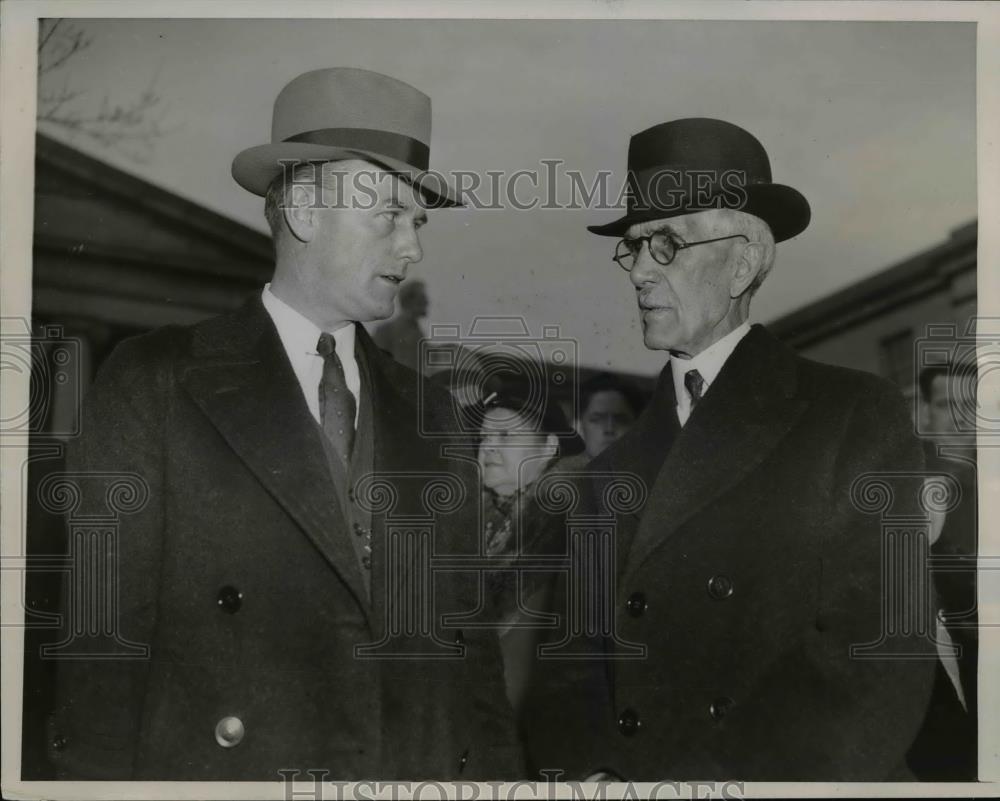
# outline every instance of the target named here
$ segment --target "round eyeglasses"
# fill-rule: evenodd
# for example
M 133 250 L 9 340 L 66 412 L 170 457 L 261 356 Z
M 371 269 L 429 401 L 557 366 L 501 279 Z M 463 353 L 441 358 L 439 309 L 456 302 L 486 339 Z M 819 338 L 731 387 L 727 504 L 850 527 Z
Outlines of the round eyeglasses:
M 682 240 L 674 234 L 669 232 L 659 231 L 647 236 L 628 238 L 624 238 L 618 242 L 613 259 L 625 272 L 631 272 L 643 247 L 643 243 L 648 243 L 650 254 L 656 262 L 664 266 L 669 265 L 674 259 L 678 251 L 700 245 L 736 238 L 741 238 L 749 242 L 749 238 L 742 233 L 688 243 Z

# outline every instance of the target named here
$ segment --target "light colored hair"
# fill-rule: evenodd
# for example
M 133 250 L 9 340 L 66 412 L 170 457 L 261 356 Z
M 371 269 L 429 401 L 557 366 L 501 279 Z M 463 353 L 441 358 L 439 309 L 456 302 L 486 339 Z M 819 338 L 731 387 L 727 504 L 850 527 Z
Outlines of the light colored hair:
M 759 244 L 763 247 L 763 255 L 760 269 L 748 289 L 751 297 L 755 294 L 771 270 L 775 260 L 775 241 L 770 228 L 766 222 L 758 217 L 741 211 L 730 209 L 716 209 L 709 212 L 712 216 L 711 225 L 715 235 L 742 234 L 751 242 Z
M 763 254 L 760 269 L 748 289 L 751 296 L 755 294 L 770 272 L 774 264 L 776 251 L 774 238 L 769 225 L 759 217 L 741 211 L 731 210 L 725 210 L 730 217 L 730 224 L 732 232 L 746 235 L 751 242 L 760 244 L 763 248 Z

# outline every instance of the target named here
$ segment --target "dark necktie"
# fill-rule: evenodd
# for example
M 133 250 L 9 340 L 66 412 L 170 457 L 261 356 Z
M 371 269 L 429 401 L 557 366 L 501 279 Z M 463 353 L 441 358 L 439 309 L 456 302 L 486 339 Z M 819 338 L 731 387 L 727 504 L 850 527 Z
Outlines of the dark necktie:
M 324 360 L 322 378 L 319 389 L 319 401 L 321 421 L 324 432 L 346 466 L 349 465 L 354 442 L 355 431 L 354 424 L 356 409 L 356 400 L 347 385 L 342 364 L 336 352 L 335 340 L 332 334 L 322 333 L 319 339 L 317 350 Z
M 691 401 L 691 409 L 693 410 L 701 398 L 704 390 L 704 380 L 696 368 L 686 372 L 684 376 L 684 385 L 689 394 Z

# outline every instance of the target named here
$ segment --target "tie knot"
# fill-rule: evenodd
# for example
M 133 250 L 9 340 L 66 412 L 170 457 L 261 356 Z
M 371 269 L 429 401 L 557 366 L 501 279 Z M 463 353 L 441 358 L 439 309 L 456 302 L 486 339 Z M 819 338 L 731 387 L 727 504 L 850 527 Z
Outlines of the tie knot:
M 686 372 L 684 376 L 684 384 L 691 398 L 692 405 L 696 404 L 701 398 L 704 388 L 704 380 L 697 369 L 693 369 Z
M 325 360 L 336 354 L 336 342 L 334 336 L 329 333 L 325 332 L 320 335 L 317 345 L 317 351 Z

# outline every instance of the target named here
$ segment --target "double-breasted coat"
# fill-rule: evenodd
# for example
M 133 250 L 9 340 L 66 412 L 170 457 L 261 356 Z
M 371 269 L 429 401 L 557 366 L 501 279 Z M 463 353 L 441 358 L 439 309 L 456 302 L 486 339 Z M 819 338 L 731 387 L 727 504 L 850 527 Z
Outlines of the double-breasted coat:
M 475 609 L 477 582 L 474 573 L 428 572 L 416 562 L 388 562 L 386 535 L 394 516 L 408 516 L 413 527 L 427 523 L 428 505 L 435 507 L 433 554 L 477 553 L 476 474 L 467 464 L 441 456 L 440 440 L 421 436 L 421 430 L 456 431 L 447 396 L 377 350 L 359 325 L 356 352 L 363 376 L 362 423 L 368 417 L 373 473 L 390 477 L 368 500 L 373 562 L 369 595 L 353 538 L 359 535 L 335 489 L 321 430 L 312 417 L 279 338 L 258 296 L 236 312 L 189 327 L 168 327 L 125 342 L 112 354 L 85 399 L 81 436 L 68 447 L 68 473 L 90 488 L 95 477 L 133 475 L 149 489 L 143 508 L 121 514 L 117 523 L 116 637 L 148 648 L 148 659 L 63 659 L 57 667 L 57 704 L 51 724 L 51 756 L 62 778 L 187 780 L 212 779 L 279 781 L 279 771 L 325 770 L 327 779 L 511 778 L 521 775 L 523 763 L 504 689 L 501 657 L 494 633 L 448 627 L 444 614 Z M 387 607 L 409 591 L 417 592 L 429 623 L 413 628 Z M 97 484 L 77 505 L 81 516 L 104 507 L 107 488 Z M 359 657 L 355 647 L 380 643 L 383 659 Z M 426 644 L 428 626 L 437 642 Z
M 590 658 L 537 660 L 522 724 L 534 770 L 561 770 L 572 779 L 603 770 L 627 779 L 874 780 L 905 775 L 904 758 L 926 710 L 934 674 L 934 644 L 928 637 L 883 638 L 890 589 L 883 579 L 884 534 L 880 515 L 851 495 L 854 481 L 867 473 L 891 471 L 900 482 L 894 513 L 908 507 L 907 493 L 919 486 L 922 456 L 903 397 L 891 384 L 870 374 L 814 363 L 795 354 L 758 325 L 738 345 L 683 427 L 679 426 L 669 363 L 650 403 L 634 427 L 590 464 L 579 486 L 582 519 L 600 514 L 610 475 L 633 474 L 649 491 L 643 507 L 614 514 L 616 541 L 613 599 L 614 634 L 589 636 Z M 554 580 L 550 608 L 566 611 L 565 573 Z M 850 649 L 883 641 L 875 650 Z

